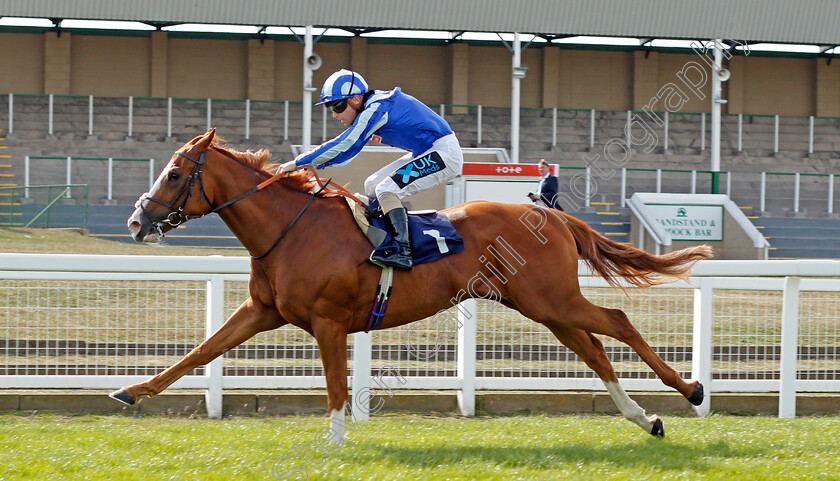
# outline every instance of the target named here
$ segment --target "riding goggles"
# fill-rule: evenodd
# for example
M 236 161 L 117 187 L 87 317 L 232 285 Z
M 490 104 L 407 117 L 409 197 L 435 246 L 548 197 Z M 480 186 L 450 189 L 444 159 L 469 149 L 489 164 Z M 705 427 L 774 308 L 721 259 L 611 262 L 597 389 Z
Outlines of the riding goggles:
M 326 106 L 334 112 L 338 114 L 342 113 L 346 110 L 347 106 L 347 99 L 341 99 L 326 104 Z

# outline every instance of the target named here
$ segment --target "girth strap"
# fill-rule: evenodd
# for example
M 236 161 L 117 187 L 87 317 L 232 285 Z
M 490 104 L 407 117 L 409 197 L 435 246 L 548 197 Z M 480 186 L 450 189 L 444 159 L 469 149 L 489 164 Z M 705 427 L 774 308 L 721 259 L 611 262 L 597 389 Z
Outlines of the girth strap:
M 393 277 L 393 267 L 383 267 L 379 283 L 375 297 L 370 317 L 367 325 L 365 329 L 365 333 L 378 328 L 386 312 L 389 299 L 391 294 Z

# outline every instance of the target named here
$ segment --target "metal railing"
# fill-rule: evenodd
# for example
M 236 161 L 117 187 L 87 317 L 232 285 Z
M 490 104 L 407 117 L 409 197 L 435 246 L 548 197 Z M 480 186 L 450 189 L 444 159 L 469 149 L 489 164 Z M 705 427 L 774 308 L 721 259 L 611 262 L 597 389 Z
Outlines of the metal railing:
M 275 105 L 282 106 L 282 109 L 273 109 L 260 115 L 264 118 L 273 118 L 281 115 L 283 126 L 283 139 L 288 140 L 289 124 L 289 104 L 301 104 L 300 101 L 281 100 L 277 101 L 243 99 L 215 99 L 139 97 L 130 96 L 126 98 L 107 98 L 111 101 L 117 100 L 121 105 L 118 106 L 125 118 L 125 130 L 126 138 L 132 138 L 138 133 L 136 129 L 136 113 L 139 108 L 149 109 L 165 102 L 165 114 L 158 116 L 165 125 L 159 125 L 161 135 L 165 132 L 166 138 L 172 138 L 175 119 L 179 117 L 178 110 L 186 108 L 204 109 L 205 129 L 212 127 L 214 122 L 224 122 L 232 120 L 214 116 L 213 105 L 221 103 L 243 103 L 242 119 L 233 119 L 245 139 L 251 139 L 251 128 L 255 106 L 264 105 L 271 107 Z M 98 132 L 95 121 L 95 96 L 50 94 L 46 95 L 30 94 L 10 94 L 8 96 L 8 133 L 15 135 L 15 97 L 43 97 L 47 105 L 46 119 L 47 123 L 47 136 L 56 135 L 55 124 L 57 99 L 87 99 L 87 129 L 86 133 L 89 138 L 94 138 Z M 109 105 L 100 109 L 111 111 L 114 107 Z M 109 119 L 101 122 L 112 125 L 113 121 Z M 323 126 L 326 130 L 326 121 Z
M 214 331 L 248 294 L 248 258 L 198 257 L 110 256 L 0 254 L 0 386 L 7 388 L 69 388 L 110 389 L 142 381 L 170 365 Z M 701 380 L 710 396 L 720 392 L 780 392 L 780 416 L 795 416 L 795 392 L 839 392 L 840 384 L 840 279 L 840 261 L 704 261 L 699 264 L 691 281 L 645 290 L 630 288 L 630 298 L 593 277 L 582 264 L 579 273 L 584 294 L 596 304 L 623 309 L 654 350 L 685 377 Z M 475 390 L 603 390 L 603 384 L 574 354 L 556 341 L 547 329 L 487 300 L 470 300 L 428 319 L 399 328 L 352 335 L 348 374 L 356 391 L 374 383 L 387 388 L 459 390 L 462 412 L 473 413 Z M 220 417 L 222 389 L 325 388 L 316 341 L 296 327 L 286 326 L 260 335 L 179 380 L 173 387 L 206 389 L 208 415 Z M 629 390 L 669 391 L 627 346 L 607 338 L 604 345 L 624 386 Z M 709 413 L 708 397 L 698 412 Z
M 674 141 L 702 152 L 706 150 L 707 117 L 705 113 L 624 111 L 601 111 L 593 109 L 574 109 L 527 107 L 521 110 L 540 112 L 539 117 L 545 119 L 541 129 L 550 128 L 550 145 L 557 146 L 561 141 L 557 133 L 562 126 L 566 133 L 579 138 L 573 141 L 593 149 L 597 141 L 604 141 L 615 137 L 629 139 L 632 130 L 623 128 L 637 114 L 663 136 L 661 147 L 666 151 L 674 147 Z M 289 140 L 290 105 L 301 105 L 301 101 L 239 99 L 129 97 L 125 98 L 108 98 L 109 103 L 118 102 L 117 111 L 124 115 L 126 136 L 131 139 L 136 133 L 136 111 L 154 106 L 165 109 L 165 113 L 156 116 L 162 121 L 156 127 L 158 133 L 170 139 L 173 135 L 173 125 L 182 109 L 203 110 L 206 127 L 219 123 L 226 124 L 225 135 L 241 135 L 245 139 L 251 139 L 255 116 L 264 122 L 283 122 L 283 140 Z M 788 151 L 812 154 L 816 152 L 833 152 L 837 150 L 836 143 L 831 137 L 840 135 L 840 118 L 820 116 L 799 117 L 782 117 L 778 115 L 748 114 L 723 114 L 722 123 L 723 147 L 735 153 L 743 152 L 745 140 L 751 141 L 751 148 L 774 153 Z M 86 99 L 88 114 L 86 135 L 93 137 L 97 132 L 95 123 L 96 109 L 107 110 L 111 116 L 115 115 L 113 105 L 101 106 L 94 96 L 17 94 L 9 93 L 7 97 L 8 111 L 8 133 L 15 135 L 15 97 L 42 97 L 46 104 L 47 135 L 54 136 L 57 99 Z M 457 104 L 432 104 L 432 108 L 437 110 L 442 117 L 461 118 L 469 132 L 457 132 L 473 136 L 477 145 L 485 143 L 486 117 L 488 109 L 502 117 L 511 115 L 507 108 Z M 320 127 L 322 141 L 340 128 L 328 122 L 329 114 L 324 108 L 321 117 L 313 115 L 313 127 Z M 214 106 L 223 103 L 241 104 L 233 118 L 214 114 Z M 194 129 L 196 118 L 181 119 Z M 609 129 L 606 123 L 611 120 L 623 121 Z M 455 109 L 468 109 L 468 114 L 452 114 Z M 114 125 L 111 117 L 101 122 Z M 781 126 L 783 118 L 786 124 L 783 132 Z M 509 125 L 509 119 L 505 117 L 504 124 Z M 76 112 L 79 106 L 74 106 L 71 111 Z M 655 115 L 660 121 L 651 121 Z
M 835 174 L 788 173 L 780 172 L 742 172 L 672 169 L 648 169 L 642 168 L 600 169 L 610 174 L 608 178 L 595 174 L 591 168 L 557 166 L 561 191 L 569 193 L 571 199 L 579 201 L 577 206 L 568 206 L 573 213 L 578 208 L 591 208 L 593 198 L 598 198 L 625 209 L 627 199 L 635 192 L 676 193 L 696 194 L 700 193 L 721 193 L 731 197 L 740 207 L 752 209 L 759 215 L 778 216 L 804 214 L 806 210 L 813 214 L 826 214 L 830 216 L 836 213 L 834 188 Z M 722 186 L 715 192 L 716 182 L 722 179 Z
M 0 226 L 9 227 L 87 227 L 89 201 L 88 196 L 88 184 L 68 184 L 66 185 L 44 185 L 20 187 L 0 187 Z
M 72 184 L 73 180 L 73 165 L 74 161 L 82 161 L 87 162 L 92 161 L 104 163 L 107 174 L 106 187 L 106 201 L 113 201 L 115 179 L 114 174 L 114 167 L 116 162 L 143 162 L 148 163 L 148 187 L 150 190 L 156 178 L 155 163 L 155 159 L 121 158 L 70 157 L 32 156 L 25 156 L 24 161 L 24 197 L 28 199 L 30 195 L 29 190 L 32 184 L 33 170 L 31 164 L 35 160 L 51 160 L 65 162 L 65 176 L 67 184 Z M 83 179 L 90 184 L 96 184 L 94 179 Z M 35 172 L 39 172 L 36 168 Z
M 764 215 L 795 215 L 808 211 L 812 214 L 835 214 L 834 174 L 762 172 L 749 173 L 735 172 L 714 172 L 703 170 L 617 168 L 608 180 L 598 176 L 589 167 L 559 167 L 560 191 L 576 195 L 581 209 L 591 207 L 594 198 L 612 202 L 619 208 L 625 208 L 627 199 L 635 192 L 678 193 L 714 193 L 715 176 L 723 180 L 720 192 L 729 196 L 741 206 L 749 207 Z M 95 172 L 107 172 L 105 183 L 106 200 L 113 200 L 115 188 L 128 182 L 120 177 L 121 169 L 114 170 L 117 163 L 148 163 L 148 188 L 152 188 L 157 175 L 155 159 L 25 156 L 24 161 L 24 197 L 29 198 L 29 186 L 56 180 L 55 170 L 60 167 L 65 171 L 64 180 L 67 184 L 83 182 L 89 185 L 101 185 L 98 178 L 94 178 L 77 169 L 74 178 L 73 165 L 77 162 L 98 162 L 103 166 Z M 52 172 L 44 174 L 40 167 L 32 167 L 41 161 L 53 161 Z M 501 163 L 509 162 L 504 151 L 489 149 L 486 153 L 497 153 Z M 298 145 L 292 144 L 292 152 L 297 154 L 300 149 Z M 367 147 L 368 150 L 391 149 L 386 147 Z M 485 152 L 480 149 L 468 149 L 469 152 Z M 576 206 L 564 206 L 574 213 Z M 572 183 L 582 185 L 582 189 L 572 187 Z M 808 181 L 807 189 L 802 186 Z

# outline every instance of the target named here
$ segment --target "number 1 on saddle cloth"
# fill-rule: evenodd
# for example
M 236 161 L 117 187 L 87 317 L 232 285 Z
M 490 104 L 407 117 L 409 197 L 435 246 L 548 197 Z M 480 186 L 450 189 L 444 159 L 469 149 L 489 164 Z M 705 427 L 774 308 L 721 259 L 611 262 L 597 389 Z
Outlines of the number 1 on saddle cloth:
M 422 211 L 418 213 L 409 212 L 409 236 L 411 243 L 414 265 L 431 262 L 438 260 L 448 255 L 464 251 L 464 240 L 458 235 L 447 216 L 437 211 Z M 387 222 L 380 209 L 376 199 L 370 199 L 367 214 L 370 225 L 384 231 L 386 237 L 378 246 L 374 246 L 376 251 L 385 251 L 391 249 L 397 249 L 396 241 L 392 238 Z

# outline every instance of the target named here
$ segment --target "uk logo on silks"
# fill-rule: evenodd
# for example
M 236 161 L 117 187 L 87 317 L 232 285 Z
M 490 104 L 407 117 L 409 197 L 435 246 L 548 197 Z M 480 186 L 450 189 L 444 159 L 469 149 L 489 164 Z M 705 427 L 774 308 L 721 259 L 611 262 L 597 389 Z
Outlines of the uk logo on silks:
M 445 165 L 437 151 L 412 161 L 399 169 L 395 173 L 391 175 L 391 178 L 401 189 L 415 180 L 439 171 L 443 169 Z

